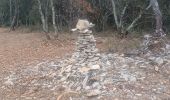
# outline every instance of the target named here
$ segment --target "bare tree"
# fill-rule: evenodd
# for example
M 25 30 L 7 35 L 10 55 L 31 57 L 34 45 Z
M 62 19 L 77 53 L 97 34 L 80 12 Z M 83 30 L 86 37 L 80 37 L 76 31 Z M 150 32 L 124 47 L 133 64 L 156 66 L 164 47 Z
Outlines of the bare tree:
M 10 3 L 9 7 L 10 5 L 10 24 L 12 21 L 12 0 L 9 0 L 9 5 Z
M 156 23 L 155 37 L 156 36 L 157 36 L 161 37 L 165 35 L 165 34 L 162 28 L 162 14 L 160 10 L 159 5 L 157 0 L 150 0 L 150 4 L 149 5 L 146 9 L 149 9 L 151 6 L 155 15 Z
M 126 2 L 126 4 L 123 8 L 122 12 L 119 14 L 118 15 L 117 11 L 116 7 L 117 9 L 115 2 L 115 0 L 111 0 L 112 9 L 114 17 L 115 22 L 117 27 L 117 29 L 119 32 L 121 36 L 122 37 L 126 36 L 129 32 L 129 31 L 135 27 L 135 25 L 137 22 L 142 16 L 142 12 L 140 12 L 138 16 L 132 21 L 130 25 L 125 28 L 124 25 L 123 18 L 127 9 L 128 5 L 128 2 Z M 119 18 L 117 17 L 120 16 Z
M 47 16 L 44 15 L 42 9 L 42 5 L 40 0 L 36 0 L 38 1 L 39 11 L 40 14 L 43 27 L 43 31 L 44 31 L 47 39 L 50 40 L 51 39 L 49 34 L 48 25 Z
M 115 23 L 117 27 L 118 30 L 120 28 L 120 24 L 118 20 L 118 17 L 116 9 L 115 1 L 113 0 L 111 0 L 112 6 L 114 17 Z
M 52 20 L 55 33 L 55 36 L 53 37 L 57 38 L 58 36 L 58 30 L 56 24 L 56 20 L 55 15 L 56 17 L 54 4 L 53 0 L 50 0 L 52 13 Z
M 19 16 L 19 0 L 14 0 L 14 1 L 15 6 L 14 15 L 11 21 L 10 31 L 13 30 L 15 30 L 15 26 L 17 25 Z M 10 7 L 10 13 L 12 16 L 12 11 Z M 11 3 L 11 1 L 9 2 Z M 12 4 L 10 4 L 10 5 L 11 5 Z

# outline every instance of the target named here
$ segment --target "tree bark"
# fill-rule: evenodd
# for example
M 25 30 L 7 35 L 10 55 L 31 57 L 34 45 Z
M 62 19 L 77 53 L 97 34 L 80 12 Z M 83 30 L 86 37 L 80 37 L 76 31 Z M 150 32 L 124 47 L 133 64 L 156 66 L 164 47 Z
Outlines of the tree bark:
M 50 0 L 52 13 L 52 17 L 53 27 L 55 32 L 55 36 L 53 37 L 58 38 L 58 30 L 56 25 L 56 21 L 55 14 L 56 16 L 55 11 L 55 9 L 53 0 Z
M 43 29 L 43 30 L 45 33 L 47 39 L 50 40 L 51 39 L 49 34 L 48 27 L 45 15 L 43 13 L 42 9 L 42 5 L 40 1 L 41 0 L 36 0 L 38 1 L 39 11 L 41 18 Z
M 114 0 L 111 0 L 112 8 L 113 10 L 114 18 L 118 31 L 120 27 L 119 28 L 119 23 L 116 10 L 116 6 Z
M 119 27 L 122 27 L 123 29 L 123 18 L 127 9 L 128 5 L 127 3 L 123 10 L 121 14 L 120 19 Z
M 12 0 L 9 0 L 10 6 L 10 24 L 12 21 Z
M 150 3 L 148 7 L 147 8 L 148 10 L 151 6 L 152 8 L 152 9 L 155 15 L 156 23 L 156 27 L 154 35 L 160 37 L 165 36 L 165 33 L 162 28 L 162 14 L 160 10 L 159 5 L 157 0 L 150 0 Z
M 15 25 L 16 27 L 18 20 L 17 22 L 19 15 L 19 4 L 18 0 L 15 0 L 14 4 L 15 2 L 15 8 L 14 15 L 11 22 L 10 31 L 16 30 L 15 29 Z

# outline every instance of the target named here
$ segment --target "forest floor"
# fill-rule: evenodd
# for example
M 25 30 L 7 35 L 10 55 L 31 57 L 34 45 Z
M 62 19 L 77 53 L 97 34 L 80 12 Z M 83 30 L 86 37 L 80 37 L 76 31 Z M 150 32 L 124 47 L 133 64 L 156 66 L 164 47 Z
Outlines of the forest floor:
M 0 73 L 4 70 L 8 70 L 26 65 L 33 64 L 46 60 L 50 60 L 66 56 L 67 55 L 71 55 L 74 49 L 74 45 L 77 35 L 78 34 L 64 33 L 60 34 L 59 41 L 57 40 L 53 40 L 47 41 L 43 33 L 39 32 L 29 32 L 29 31 L 25 29 L 13 31 L 14 32 L 9 32 L 9 28 L 0 28 L 0 69 L 1 69 Z M 96 37 L 97 39 L 97 45 L 101 52 L 105 51 L 117 51 L 122 52 L 126 51 L 128 47 L 132 48 L 136 47 L 139 43 L 139 38 L 129 39 L 125 39 L 121 40 L 114 37 L 109 37 L 112 35 L 110 34 L 101 34 Z
M 13 68 L 29 64 L 35 63 L 39 61 L 46 60 L 54 59 L 57 57 L 61 57 L 65 55 L 66 53 L 68 54 L 72 52 L 73 50 L 72 40 L 66 38 L 67 41 L 66 42 L 63 38 L 62 41 L 62 45 L 56 41 L 55 40 L 51 41 L 46 41 L 46 40 L 43 33 L 38 32 L 30 33 L 22 31 L 23 30 L 17 30 L 13 32 L 9 32 L 8 29 L 4 28 L 0 28 L 0 66 L 1 72 L 3 68 L 4 70 Z
M 75 48 L 75 43 L 78 35 L 75 33 L 63 33 L 59 35 L 59 40 L 53 40 L 47 41 L 44 36 L 41 32 L 30 32 L 27 30 L 17 30 L 10 33 L 7 28 L 0 28 L 0 99 L 3 100 L 60 100 L 119 100 L 170 100 L 170 53 L 163 55 L 159 55 L 155 56 L 150 53 L 144 57 L 141 57 L 137 55 L 127 56 L 121 54 L 128 53 L 137 48 L 141 42 L 141 36 L 130 36 L 125 39 L 120 39 L 113 35 L 108 32 L 100 34 L 95 34 L 96 42 L 100 52 L 101 56 L 100 60 L 97 65 L 91 66 L 86 66 L 81 68 L 75 64 L 74 59 L 70 57 L 74 52 Z M 170 45 L 168 50 L 170 52 Z M 92 67 L 95 69 L 88 69 Z

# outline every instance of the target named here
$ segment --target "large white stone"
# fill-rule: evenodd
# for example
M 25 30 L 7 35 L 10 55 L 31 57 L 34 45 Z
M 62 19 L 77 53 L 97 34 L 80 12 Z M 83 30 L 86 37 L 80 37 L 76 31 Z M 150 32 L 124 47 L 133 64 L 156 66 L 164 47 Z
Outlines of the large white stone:
M 159 57 L 155 59 L 155 61 L 159 66 L 163 64 L 164 62 L 164 60 L 160 57 Z
M 93 65 L 89 68 L 95 70 L 100 69 L 100 65 Z

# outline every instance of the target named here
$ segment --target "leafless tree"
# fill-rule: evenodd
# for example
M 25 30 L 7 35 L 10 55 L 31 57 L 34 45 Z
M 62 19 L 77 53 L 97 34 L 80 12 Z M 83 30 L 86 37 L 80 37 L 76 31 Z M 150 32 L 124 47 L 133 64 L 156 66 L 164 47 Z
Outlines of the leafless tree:
M 51 39 L 49 34 L 48 25 L 47 16 L 44 15 L 47 15 L 43 13 L 41 1 L 40 0 L 36 0 L 38 1 L 39 11 L 40 14 L 43 27 L 43 31 L 44 31 L 47 39 L 50 40 Z
M 56 24 L 56 20 L 55 16 L 56 16 L 54 4 L 53 0 L 50 0 L 52 13 L 52 20 L 55 33 L 55 36 L 53 37 L 57 38 L 58 36 L 58 30 Z
M 165 34 L 162 28 L 162 14 L 160 10 L 159 5 L 157 0 L 150 0 L 150 3 L 149 6 L 145 9 L 149 9 L 151 6 L 155 15 L 156 22 L 156 26 L 155 33 L 154 35 L 160 37 L 165 36 Z
M 12 0 L 9 0 L 10 12 L 10 24 L 12 21 Z
M 13 30 L 15 30 L 15 26 L 17 25 L 19 16 L 19 0 L 14 0 L 15 8 L 14 7 L 15 11 L 14 9 L 14 14 L 11 22 L 10 31 Z M 12 9 L 11 11 L 12 7 L 10 10 L 11 16 L 12 14 Z M 9 2 L 11 3 L 11 1 Z M 10 4 L 10 5 L 11 5 L 12 4 Z
M 126 4 L 123 8 L 122 12 L 118 14 L 117 11 L 119 9 L 115 9 L 117 8 L 115 2 L 115 0 L 111 0 L 112 9 L 114 17 L 115 23 L 117 27 L 117 29 L 122 36 L 124 37 L 124 35 L 127 35 L 131 29 L 133 29 L 138 20 L 142 17 L 142 12 L 140 12 L 138 16 L 133 20 L 129 26 L 125 27 L 124 26 L 123 18 L 127 9 L 128 5 L 128 2 L 126 2 Z M 120 16 L 119 18 L 117 17 Z

